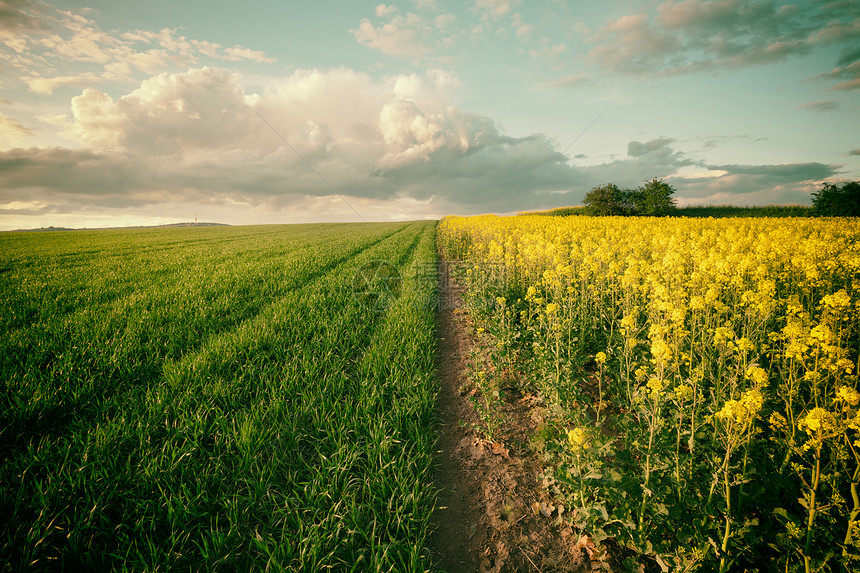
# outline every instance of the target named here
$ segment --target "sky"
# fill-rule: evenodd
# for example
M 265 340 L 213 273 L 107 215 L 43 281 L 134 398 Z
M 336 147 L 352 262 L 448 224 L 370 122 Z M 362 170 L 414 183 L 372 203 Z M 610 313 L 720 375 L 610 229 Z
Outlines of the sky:
M 436 219 L 450 214 L 509 213 L 579 204 L 590 188 L 607 183 L 633 189 L 656 177 L 672 184 L 678 204 L 807 204 L 820 185 L 860 179 L 860 4 L 855 1 L 690 0 L 640 1 L 396 0 L 389 4 L 357 1 L 151 0 L 145 2 L 0 0 L 0 229 L 153 225 L 195 220 L 239 224 Z

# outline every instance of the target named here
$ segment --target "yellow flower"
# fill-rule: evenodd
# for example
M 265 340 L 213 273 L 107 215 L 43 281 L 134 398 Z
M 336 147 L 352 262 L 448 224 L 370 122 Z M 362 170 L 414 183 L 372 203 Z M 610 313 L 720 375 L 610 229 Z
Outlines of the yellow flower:
M 752 365 L 747 368 L 746 373 L 746 377 L 754 383 L 756 387 L 762 387 L 767 383 L 768 377 L 767 371 L 756 365 Z
M 851 306 L 851 302 L 849 296 L 843 288 L 837 292 L 833 294 L 825 296 L 822 301 L 825 307 L 836 309 L 843 309 Z
M 720 344 L 732 341 L 735 335 L 733 331 L 728 328 L 724 327 L 718 327 L 714 333 L 714 337 L 715 343 Z
M 831 330 L 827 325 L 820 324 L 811 329 L 809 336 L 809 343 L 829 344 L 833 338 L 833 334 Z
M 664 388 L 664 384 L 659 378 L 655 377 L 651 377 L 646 385 L 652 398 L 657 399 Z
M 567 435 L 570 449 L 575 452 L 583 447 L 587 442 L 587 436 L 585 430 L 581 428 L 574 428 L 576 429 L 569 430 Z
M 687 384 L 683 384 L 677 387 L 676 387 L 674 391 L 676 396 L 679 400 L 685 401 L 693 397 L 693 390 L 691 386 Z
M 791 521 L 789 521 L 786 525 L 787 530 L 791 536 L 797 539 L 801 538 L 803 534 L 803 531 L 798 525 Z
M 848 386 L 841 386 L 837 391 L 835 401 L 842 401 L 852 406 L 856 406 L 860 401 L 860 393 L 856 390 Z
M 837 429 L 836 421 L 832 414 L 820 407 L 816 407 L 809 411 L 806 416 L 798 422 L 799 429 L 803 430 L 811 436 L 825 436 Z
M 837 372 L 841 370 L 848 374 L 852 374 L 854 367 L 854 363 L 850 360 L 845 358 L 841 358 L 836 361 L 835 368 Z
M 598 352 L 595 356 L 595 360 L 598 364 L 602 365 L 605 364 L 607 357 L 605 353 L 603 352 Z
M 656 364 L 665 364 L 671 361 L 673 355 L 671 347 L 661 338 L 652 341 L 651 346 L 652 361 Z
M 546 313 L 549 314 L 555 314 L 558 310 L 558 305 L 554 303 L 548 303 L 546 306 Z
M 763 397 L 761 393 L 758 389 L 754 389 L 748 391 L 743 394 L 740 400 L 730 400 L 726 402 L 721 410 L 713 416 L 717 419 L 727 421 L 743 427 L 752 423 L 756 417 L 763 404 Z
M 779 431 L 785 431 L 788 427 L 788 423 L 785 417 L 781 414 L 777 412 L 773 412 L 769 418 L 769 423 L 772 429 Z

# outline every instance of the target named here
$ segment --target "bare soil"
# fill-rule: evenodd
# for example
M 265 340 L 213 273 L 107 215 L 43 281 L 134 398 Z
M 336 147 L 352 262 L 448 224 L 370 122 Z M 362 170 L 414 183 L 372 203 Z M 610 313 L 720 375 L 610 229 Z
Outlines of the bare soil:
M 585 537 L 581 538 L 553 512 L 549 495 L 542 486 L 540 458 L 527 447 L 529 438 L 542 421 L 542 409 L 536 396 L 507 392 L 502 405 L 504 420 L 490 442 L 474 429 L 478 418 L 469 397 L 477 391 L 470 383 L 472 349 L 481 349 L 481 341 L 462 302 L 460 289 L 451 280 L 445 280 L 437 323 L 437 369 L 440 388 L 436 407 L 440 417 L 436 484 L 441 491 L 433 518 L 434 531 L 430 540 L 433 571 L 449 572 L 589 572 L 600 567 L 597 560 L 592 564 L 595 548 Z

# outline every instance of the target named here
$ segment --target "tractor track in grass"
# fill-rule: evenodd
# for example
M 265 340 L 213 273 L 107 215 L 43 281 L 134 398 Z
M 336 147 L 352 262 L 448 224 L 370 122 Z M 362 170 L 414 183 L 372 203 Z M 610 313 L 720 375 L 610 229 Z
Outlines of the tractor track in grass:
M 447 265 L 443 262 L 439 271 L 445 274 L 437 316 L 437 375 L 440 386 L 437 401 L 437 413 L 439 417 L 435 481 L 439 492 L 429 543 L 433 571 L 490 573 L 538 571 L 592 572 L 592 566 L 586 549 L 569 526 L 557 524 L 532 509 L 533 504 L 547 501 L 548 497 L 541 484 L 541 464 L 538 456 L 527 448 L 529 437 L 541 421 L 541 409 L 534 396 L 509 393 L 502 408 L 505 420 L 495 435 L 498 441 L 494 444 L 483 439 L 473 428 L 478 419 L 469 398 L 475 392 L 469 381 L 474 365 L 470 364 L 472 350 L 476 348 L 481 356 L 481 342 L 470 325 L 471 319 L 462 302 L 462 289 L 447 276 Z

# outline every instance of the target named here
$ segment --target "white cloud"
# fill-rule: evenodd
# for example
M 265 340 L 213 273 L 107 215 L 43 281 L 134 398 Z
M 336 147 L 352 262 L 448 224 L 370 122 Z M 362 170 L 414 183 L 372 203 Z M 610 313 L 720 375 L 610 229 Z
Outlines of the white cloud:
M 534 27 L 526 22 L 521 14 L 515 13 L 512 17 L 512 24 L 516 32 L 517 37 L 527 37 L 531 35 L 534 31 Z
M 590 78 L 587 74 L 580 73 L 578 74 L 572 74 L 559 77 L 547 82 L 543 82 L 542 86 L 553 89 L 581 86 L 589 82 Z
M 652 24 L 648 16 L 644 14 L 633 14 L 623 16 L 601 27 L 589 41 L 595 45 L 587 56 L 603 68 L 626 73 L 636 74 L 653 68 L 678 49 L 680 43 L 677 38 L 662 31 Z
M 353 34 L 360 44 L 389 55 L 415 57 L 421 56 L 429 52 L 430 48 L 424 43 L 423 38 L 427 36 L 429 27 L 420 16 L 410 13 L 405 16 L 396 14 L 386 23 L 376 27 L 367 19 L 361 20 L 358 30 L 353 30 Z
M 376 17 L 382 21 L 376 24 L 366 18 L 361 20 L 357 29 L 350 30 L 360 44 L 388 55 L 407 58 L 417 61 L 427 58 L 436 59 L 455 46 L 457 38 L 464 32 L 452 25 L 457 21 L 456 15 L 446 12 L 437 13 L 438 7 L 432 2 L 416 3 L 417 12 L 402 13 L 392 6 L 381 5 L 376 8 Z
M 23 211 L 26 212 L 41 211 L 50 205 L 40 201 L 12 201 L 4 204 L 0 204 L 0 212 L 19 212 Z
M 37 121 L 38 119 L 42 124 L 58 126 L 65 128 L 71 127 L 69 120 L 69 116 L 66 114 L 41 114 L 36 116 Z
M 24 194 L 64 212 L 84 205 L 122 208 L 182 202 L 235 203 L 279 209 L 333 194 L 329 184 L 346 197 L 368 201 L 389 201 L 433 210 L 458 205 L 500 204 L 512 209 L 529 193 L 557 192 L 574 173 L 553 142 L 541 136 L 514 138 L 505 136 L 490 118 L 457 110 L 446 97 L 459 83 L 452 75 L 438 71 L 379 79 L 347 69 L 302 70 L 256 94 L 245 94 L 238 75 L 214 68 L 201 68 L 178 74 L 160 74 L 142 82 L 138 88 L 118 98 L 89 87 L 71 101 L 72 120 L 59 116 L 44 119 L 66 124 L 83 147 L 80 151 L 62 148 L 15 150 L 0 155 L 0 200 L 11 201 Z
M 277 61 L 276 58 L 267 57 L 263 51 L 256 50 L 252 50 L 238 46 L 224 49 L 225 56 L 221 57 L 224 61 L 238 61 L 244 59 L 261 63 L 273 63 Z
M 244 94 L 235 76 L 214 68 L 202 68 L 179 74 L 161 74 L 143 82 L 139 88 L 114 102 L 109 96 L 90 87 L 72 100 L 75 129 L 84 145 L 91 149 L 102 151 L 123 150 L 161 155 L 168 153 L 185 153 L 192 149 L 219 147 L 247 135 L 246 125 L 250 118 L 249 111 L 244 102 Z
M 676 149 L 674 140 L 665 136 L 627 143 L 628 156 L 602 165 L 571 166 L 555 141 L 539 134 L 523 137 L 508 137 L 491 118 L 452 107 L 449 97 L 458 80 L 440 71 L 378 79 L 349 69 L 301 70 L 255 94 L 246 94 L 238 74 L 214 68 L 201 68 L 178 74 L 158 74 L 118 99 L 90 87 L 71 100 L 71 120 L 58 114 L 42 120 L 67 125 L 83 148 L 13 149 L 0 153 L 0 202 L 20 216 L 134 209 L 142 214 L 195 205 L 234 222 L 270 221 L 303 215 L 315 220 L 355 219 L 345 200 L 367 218 L 424 217 L 452 213 L 499 212 L 577 204 L 591 187 L 611 181 L 633 188 L 654 177 L 671 177 L 680 197 L 692 202 L 747 202 L 767 198 L 799 201 L 811 184 L 836 175 L 838 167 L 814 163 L 791 165 L 709 165 Z M 17 205 L 25 197 L 32 207 Z
M 246 61 L 264 64 L 277 61 L 264 52 L 238 45 L 226 48 L 208 41 L 189 39 L 168 27 L 157 32 L 138 30 L 119 32 L 101 30 L 98 23 L 79 12 L 57 10 L 49 5 L 20 0 L 10 4 L 0 1 L 0 50 L 16 73 L 11 79 L 19 81 L 35 93 L 49 95 L 59 86 L 91 86 L 110 81 L 133 82 L 135 74 L 143 73 L 149 76 L 180 67 L 199 65 L 204 60 L 237 62 Z
M 476 0 L 475 4 L 478 11 L 483 14 L 493 19 L 497 19 L 506 16 L 512 12 L 513 7 L 519 4 L 519 0 Z
M 92 73 L 82 73 L 82 74 L 51 77 L 46 78 L 37 76 L 33 76 L 22 78 L 29 90 L 35 93 L 47 95 L 51 94 L 56 87 L 65 86 L 79 87 L 98 82 L 98 76 Z
M 4 114 L 0 113 L 0 138 L 3 148 L 8 149 L 20 145 L 36 135 L 35 130 L 25 127 L 18 121 Z
M 391 5 L 380 4 L 376 7 L 375 12 L 377 17 L 381 18 L 392 15 L 398 12 L 398 10 L 395 6 Z
M 438 15 L 434 20 L 434 25 L 440 30 L 451 27 L 457 20 L 456 16 L 452 14 L 448 13 Z

